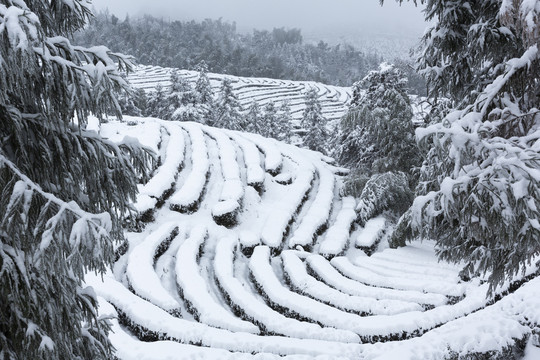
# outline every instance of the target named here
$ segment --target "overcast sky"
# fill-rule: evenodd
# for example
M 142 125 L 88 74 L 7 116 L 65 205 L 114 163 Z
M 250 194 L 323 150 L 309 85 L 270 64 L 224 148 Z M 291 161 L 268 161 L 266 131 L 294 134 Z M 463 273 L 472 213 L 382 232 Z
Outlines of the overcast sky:
M 378 0 L 197 0 L 93 0 L 93 4 L 98 10 L 107 8 L 122 19 L 128 13 L 132 16 L 147 14 L 163 17 L 172 20 L 199 20 L 207 18 L 215 19 L 222 18 L 229 21 L 236 21 L 239 30 L 244 31 L 254 28 L 261 29 L 271 29 L 275 27 L 300 28 L 306 33 L 314 32 L 319 33 L 327 29 L 332 32 L 336 32 L 352 30 L 365 32 L 420 36 L 425 26 L 420 9 L 407 2 L 400 7 L 392 0 L 386 0 L 384 6 L 380 8 Z

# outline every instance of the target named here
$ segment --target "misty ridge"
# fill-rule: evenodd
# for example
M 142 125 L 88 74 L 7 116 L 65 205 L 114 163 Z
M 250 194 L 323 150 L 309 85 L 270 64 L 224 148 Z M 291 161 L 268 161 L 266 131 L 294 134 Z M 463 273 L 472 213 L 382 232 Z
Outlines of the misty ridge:
M 255 29 L 250 32 L 239 31 L 235 22 L 207 19 L 200 21 L 172 21 L 147 15 L 140 17 L 126 16 L 123 20 L 107 11 L 100 11 L 83 30 L 75 35 L 76 42 L 89 46 L 96 44 L 104 44 L 114 51 L 133 55 L 138 63 L 145 65 L 154 65 L 181 69 L 192 70 L 202 61 L 206 63 L 210 72 L 231 75 L 249 77 L 262 77 L 303 81 L 315 81 L 337 86 L 350 86 L 355 82 L 361 80 L 369 71 L 377 69 L 380 63 L 384 61 L 392 62 L 409 77 L 410 90 L 411 94 L 425 94 L 425 84 L 414 71 L 410 50 L 419 41 L 413 37 L 398 38 L 393 35 L 381 35 L 373 39 L 367 35 L 356 38 L 357 47 L 338 37 L 340 32 L 326 34 L 327 41 L 313 37 L 306 39 L 299 28 L 287 28 L 283 27 L 264 30 Z
M 105 10 L 121 19 L 130 16 L 136 18 L 148 15 L 167 21 L 202 22 L 208 19 L 219 20 L 236 25 L 237 33 L 245 35 L 264 30 L 271 31 L 275 28 L 300 29 L 305 43 L 316 45 L 322 41 L 332 46 L 339 45 L 351 45 L 363 53 L 376 54 L 390 62 L 397 58 L 409 58 L 409 52 L 413 47 L 417 47 L 420 39 L 429 22 L 423 17 L 424 3 L 386 1 L 382 7 L 379 0 L 341 0 L 338 4 L 322 0 L 302 0 L 288 1 L 284 0 L 266 1 L 234 0 L 223 1 L 211 0 L 191 1 L 187 0 L 173 1 L 162 0 L 155 2 L 149 7 L 146 2 L 139 0 L 128 1 L 118 0 L 112 2 L 105 0 L 94 0 L 94 13 Z
M 351 42 L 361 34 L 367 36 L 390 35 L 396 38 L 412 37 L 419 38 L 428 24 L 423 15 L 424 4 L 414 5 L 411 1 L 398 4 L 395 0 L 387 1 L 381 6 L 379 0 L 341 0 L 337 3 L 321 0 L 299 0 L 289 1 L 285 0 L 263 1 L 239 0 L 201 0 L 197 1 L 183 0 L 176 1 L 164 0 L 157 1 L 148 6 L 147 2 L 140 0 L 116 0 L 112 2 L 105 0 L 94 0 L 93 5 L 97 11 L 107 9 L 113 14 L 122 19 L 128 14 L 133 17 L 148 15 L 172 21 L 202 21 L 206 19 L 222 19 L 227 22 L 236 22 L 240 33 L 251 33 L 253 29 L 266 30 L 283 27 L 288 28 L 299 28 L 307 37 L 316 34 L 344 37 Z M 327 41 L 326 37 L 318 37 L 317 41 L 322 40 Z

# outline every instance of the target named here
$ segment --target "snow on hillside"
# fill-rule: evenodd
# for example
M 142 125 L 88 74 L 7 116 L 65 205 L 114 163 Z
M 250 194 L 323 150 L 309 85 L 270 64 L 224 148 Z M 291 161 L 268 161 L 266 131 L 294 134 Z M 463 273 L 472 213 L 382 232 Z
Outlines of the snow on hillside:
M 415 242 L 404 248 L 383 250 L 368 256 L 354 245 L 370 242 L 375 230 L 355 231 L 355 238 L 350 236 L 354 199 L 339 197 L 341 178 L 327 157 L 256 135 L 216 129 L 193 123 L 167 122 L 155 119 L 128 118 L 126 122 L 112 122 L 101 125 L 100 134 L 115 141 L 128 135 L 155 149 L 160 156 L 159 165 L 148 183 L 140 185 L 140 194 L 136 206 L 145 225 L 141 232 L 127 232 L 127 243 L 117 248 L 118 261 L 104 279 L 88 273 L 85 281 L 95 289 L 100 301 L 100 315 L 113 317 L 110 338 L 120 359 L 364 359 L 440 359 L 468 354 L 510 354 L 516 342 L 526 341 L 534 324 L 540 324 L 540 278 L 533 277 L 534 267 L 525 275 L 533 278 L 494 302 L 485 298 L 487 284 L 460 281 L 459 267 L 437 262 L 433 241 Z M 508 283 L 500 292 L 508 290 Z
M 339 120 L 347 110 L 347 105 L 352 95 L 352 88 L 326 85 L 321 83 L 306 81 L 296 81 L 261 78 L 239 77 L 235 76 L 209 73 L 208 77 L 216 94 L 219 90 L 224 78 L 229 78 L 232 82 L 233 88 L 242 106 L 247 109 L 255 100 L 261 107 L 270 102 L 278 104 L 286 100 L 290 102 L 292 118 L 297 121 L 301 119 L 305 106 L 305 94 L 312 89 L 316 89 L 321 103 L 323 115 L 329 120 Z M 150 92 L 160 83 L 164 88 L 170 86 L 170 74 L 174 69 L 155 66 L 141 66 L 135 68 L 134 72 L 129 74 L 127 78 L 134 87 L 143 89 Z M 185 70 L 179 70 L 177 74 L 195 83 L 198 76 L 198 72 Z

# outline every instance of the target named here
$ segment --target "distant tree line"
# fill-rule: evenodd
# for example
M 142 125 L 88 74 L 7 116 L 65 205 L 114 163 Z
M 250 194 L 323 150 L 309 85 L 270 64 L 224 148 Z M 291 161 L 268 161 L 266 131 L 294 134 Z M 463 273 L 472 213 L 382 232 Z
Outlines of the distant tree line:
M 317 44 L 305 44 L 300 29 L 275 28 L 271 31 L 263 30 L 255 30 L 249 34 L 241 34 L 237 32 L 235 23 L 208 19 L 201 22 L 191 21 L 168 21 L 147 15 L 139 18 L 131 18 L 127 16 L 123 21 L 106 12 L 100 12 L 92 19 L 89 25 L 75 35 L 77 43 L 89 46 L 102 44 L 117 52 L 133 55 L 140 64 L 153 65 L 183 69 L 194 69 L 197 64 L 204 60 L 212 72 L 239 76 L 318 81 L 328 84 L 350 86 L 355 80 L 363 78 L 371 69 L 376 69 L 383 59 L 380 55 L 360 51 L 349 45 L 338 45 L 332 46 L 322 41 Z

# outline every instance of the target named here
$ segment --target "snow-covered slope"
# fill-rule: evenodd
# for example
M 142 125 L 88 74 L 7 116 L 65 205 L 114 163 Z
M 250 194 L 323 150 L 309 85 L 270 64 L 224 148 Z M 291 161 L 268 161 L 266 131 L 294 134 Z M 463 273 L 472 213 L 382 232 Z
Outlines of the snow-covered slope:
M 255 100 L 261 107 L 270 101 L 279 104 L 287 99 L 290 103 L 293 120 L 300 120 L 305 106 L 305 93 L 314 88 L 318 92 L 323 114 L 329 120 L 335 120 L 340 119 L 347 109 L 347 105 L 352 95 L 352 88 L 332 86 L 316 82 L 280 80 L 264 78 L 239 77 L 235 76 L 209 73 L 208 76 L 215 93 L 218 93 L 224 78 L 229 78 L 232 82 L 233 88 L 242 105 L 246 110 Z M 137 66 L 134 71 L 128 75 L 128 79 L 135 88 L 141 88 L 149 92 L 153 91 L 159 83 L 165 88 L 170 86 L 170 74 L 175 69 L 152 66 Z M 195 83 L 199 72 L 183 70 L 178 70 L 179 75 Z
M 354 199 L 339 197 L 340 178 L 330 160 L 322 155 L 254 135 L 210 128 L 196 123 L 167 122 L 154 119 L 129 118 L 131 124 L 114 122 L 102 125 L 101 134 L 116 141 L 126 135 L 137 138 L 160 155 L 159 165 L 149 183 L 141 185 L 137 206 L 146 225 L 141 232 L 127 232 L 127 244 L 118 248 L 118 260 L 104 280 L 91 274 L 86 277 L 100 298 L 100 314 L 113 316 L 111 339 L 120 359 L 338 359 L 440 359 L 456 355 L 496 352 L 506 359 L 515 345 L 531 334 L 531 327 L 540 324 L 540 278 L 535 278 L 495 302 L 486 301 L 487 284 L 459 281 L 459 267 L 437 262 L 432 242 L 413 243 L 402 249 L 384 249 L 369 257 L 355 247 L 369 240 L 361 239 L 363 228 L 350 234 Z

